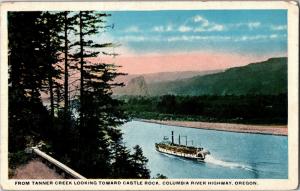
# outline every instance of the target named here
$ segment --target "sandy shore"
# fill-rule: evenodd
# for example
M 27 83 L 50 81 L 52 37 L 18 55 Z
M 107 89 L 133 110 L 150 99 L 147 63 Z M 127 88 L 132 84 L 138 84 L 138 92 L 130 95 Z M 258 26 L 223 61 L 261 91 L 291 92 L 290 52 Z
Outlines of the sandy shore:
M 250 125 L 240 124 L 220 123 L 203 122 L 193 121 L 173 121 L 165 120 L 167 121 L 155 120 L 149 120 L 143 119 L 139 121 L 141 121 L 160 124 L 177 126 L 193 128 L 207 129 L 214 130 L 226 131 L 237 132 L 248 133 L 265 134 L 278 135 L 287 136 L 288 132 L 288 130 L 287 125 Z

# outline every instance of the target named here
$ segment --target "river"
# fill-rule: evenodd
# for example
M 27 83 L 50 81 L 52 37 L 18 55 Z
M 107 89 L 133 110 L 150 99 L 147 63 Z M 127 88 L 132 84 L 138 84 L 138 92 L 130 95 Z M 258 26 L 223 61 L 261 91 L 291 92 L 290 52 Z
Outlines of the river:
M 243 179 L 252 178 L 279 179 L 288 179 L 288 140 L 286 136 L 281 136 L 241 133 L 228 132 L 200 129 L 172 126 L 136 121 L 132 121 L 122 125 L 122 129 L 125 145 L 131 148 L 137 144 L 141 146 L 145 155 L 148 159 L 148 167 L 151 171 L 151 177 L 155 177 L 158 172 L 170 178 L 206 178 L 210 179 L 227 178 L 239 178 Z M 165 135 L 170 137 L 172 131 L 174 131 L 176 143 L 178 140 L 178 134 L 188 137 L 188 140 L 193 140 L 193 145 L 203 147 L 211 152 L 211 155 L 207 156 L 204 163 L 181 158 L 160 153 L 155 150 L 154 144 L 161 141 Z M 185 138 L 182 137 L 180 142 L 185 144 Z

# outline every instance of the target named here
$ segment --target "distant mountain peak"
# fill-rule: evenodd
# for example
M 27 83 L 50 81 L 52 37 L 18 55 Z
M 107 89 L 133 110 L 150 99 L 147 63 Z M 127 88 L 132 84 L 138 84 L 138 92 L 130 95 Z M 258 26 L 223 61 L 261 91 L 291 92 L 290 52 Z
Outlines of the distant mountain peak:
M 126 92 L 131 95 L 136 95 L 147 96 L 149 95 L 147 83 L 146 82 L 144 76 L 139 76 L 134 78 L 133 78 L 129 81 L 127 86 L 126 87 Z

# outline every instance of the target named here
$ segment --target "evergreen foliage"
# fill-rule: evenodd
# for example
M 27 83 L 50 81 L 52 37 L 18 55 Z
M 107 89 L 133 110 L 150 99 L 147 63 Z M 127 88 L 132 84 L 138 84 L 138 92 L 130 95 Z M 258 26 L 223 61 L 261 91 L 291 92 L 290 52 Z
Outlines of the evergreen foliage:
M 148 159 L 147 158 L 143 156 L 143 152 L 141 147 L 138 145 L 137 144 L 134 148 L 134 152 L 132 156 L 133 164 L 133 171 L 131 171 L 135 173 L 136 174 L 132 177 L 135 178 L 150 178 L 149 175 L 150 173 L 146 166 Z
M 278 95 L 245 95 L 241 96 L 231 95 L 219 96 L 221 95 L 189 96 L 180 96 L 168 95 L 156 97 L 123 97 L 119 99 L 126 99 L 126 103 L 123 107 L 128 111 L 132 118 L 154 119 L 165 120 L 179 120 L 200 121 L 223 122 L 243 123 L 260 124 L 287 124 L 287 115 L 288 111 L 287 104 L 287 94 L 280 94 Z
M 137 179 L 144 178 L 150 178 L 150 172 L 147 168 L 147 164 L 148 160 L 147 158 L 143 156 L 143 153 L 141 147 L 137 145 L 133 148 L 134 152 L 132 153 L 124 146 L 120 144 L 116 144 L 114 149 L 115 155 L 115 159 L 112 165 L 113 172 L 114 176 L 114 178 L 122 177 L 123 178 L 133 178 Z
M 42 30 L 40 23 L 38 22 L 39 18 L 42 18 L 42 12 L 21 12 L 17 14 L 10 12 L 8 15 L 8 20 L 9 24 L 8 28 L 9 32 L 9 74 L 10 72 L 9 81 L 9 149 L 13 152 L 23 149 L 28 145 L 33 144 L 47 131 L 49 122 L 51 120 L 46 109 L 42 104 L 40 95 L 44 88 L 48 86 L 47 83 L 48 79 L 46 74 L 48 70 L 48 65 L 44 63 L 43 56 L 42 45 L 45 43 L 44 38 L 41 32 Z M 43 132 L 39 129 L 43 127 L 46 130 Z
M 10 12 L 8 16 L 9 30 L 9 151 L 11 156 L 10 166 L 23 161 L 22 155 L 13 155 L 23 151 L 27 146 L 34 146 L 40 141 L 46 142 L 48 149 L 55 158 L 70 166 L 83 175 L 89 178 L 135 178 L 149 178 L 150 173 L 146 166 L 147 160 L 143 155 L 141 148 L 135 148 L 134 154 L 130 154 L 130 150 L 123 145 L 121 132 L 119 126 L 126 122 L 127 117 L 121 107 L 123 102 L 112 98 L 112 88 L 124 85 L 120 83 L 113 83 L 114 78 L 124 74 L 118 73 L 116 64 L 91 62 L 91 57 L 98 57 L 101 49 L 115 46 L 111 43 L 104 43 L 100 44 L 93 41 L 91 37 L 110 27 L 105 22 L 105 17 L 110 16 L 104 13 L 89 11 L 81 11 L 79 12 Z M 79 90 L 69 85 L 74 82 L 69 82 L 69 71 L 73 73 L 79 72 L 80 76 Z M 41 96 L 42 92 L 49 95 L 50 108 L 45 107 L 47 101 Z M 73 97 L 77 94 L 70 95 L 69 87 L 75 91 L 80 91 L 79 97 Z M 64 104 L 63 111 L 60 104 L 63 100 Z M 70 36 L 78 40 L 70 40 Z M 79 112 L 79 117 L 75 115 Z

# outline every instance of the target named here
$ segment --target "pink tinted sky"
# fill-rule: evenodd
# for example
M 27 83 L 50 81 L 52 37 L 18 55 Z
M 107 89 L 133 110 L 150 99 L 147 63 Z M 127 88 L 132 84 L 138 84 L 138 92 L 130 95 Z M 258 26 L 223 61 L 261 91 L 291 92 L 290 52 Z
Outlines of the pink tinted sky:
M 131 74 L 142 74 L 163 72 L 186 71 L 198 71 L 217 70 L 246 65 L 253 62 L 262 61 L 267 59 L 271 57 L 277 57 L 283 55 L 270 55 L 258 56 L 244 55 L 225 53 L 217 53 L 191 52 L 189 53 L 179 53 L 157 54 L 147 54 L 137 55 L 133 54 L 127 55 L 121 55 L 115 58 L 114 60 L 116 64 L 122 66 L 119 71 Z

